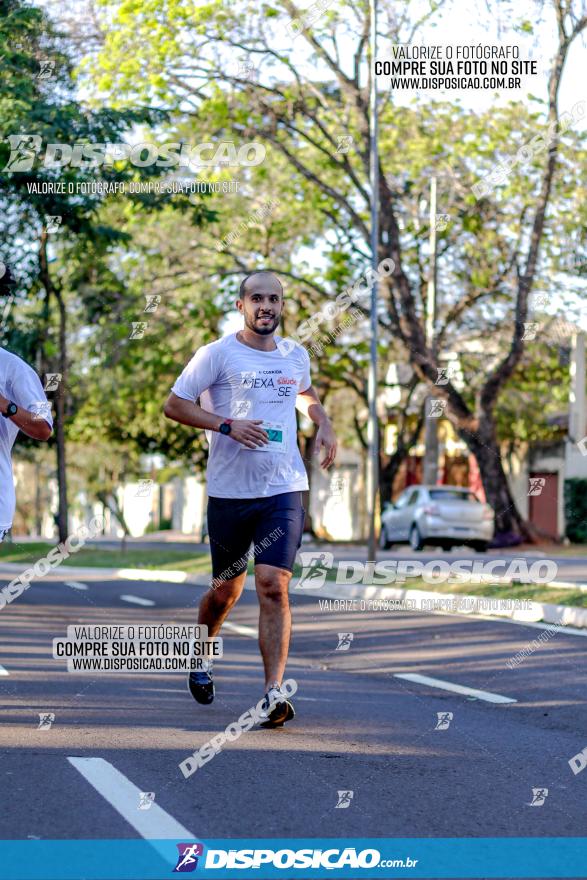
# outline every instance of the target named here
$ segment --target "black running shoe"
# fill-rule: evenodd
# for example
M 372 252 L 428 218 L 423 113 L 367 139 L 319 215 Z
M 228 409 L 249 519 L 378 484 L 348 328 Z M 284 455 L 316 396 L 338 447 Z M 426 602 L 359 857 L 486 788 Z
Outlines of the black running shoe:
M 212 661 L 204 661 L 205 669 L 190 672 L 188 678 L 188 689 L 195 700 L 199 703 L 205 705 L 212 703 L 215 693 L 214 684 L 212 676 Z
M 269 689 L 264 698 L 262 706 L 262 711 L 267 720 L 260 723 L 261 727 L 267 728 L 282 727 L 284 723 L 293 719 L 295 715 L 294 707 L 281 690 L 280 686 L 274 686 Z

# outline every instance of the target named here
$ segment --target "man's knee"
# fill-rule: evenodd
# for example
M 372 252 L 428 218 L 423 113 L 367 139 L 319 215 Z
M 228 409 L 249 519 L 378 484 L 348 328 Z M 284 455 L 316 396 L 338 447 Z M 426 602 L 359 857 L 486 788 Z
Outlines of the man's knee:
M 242 585 L 231 581 L 220 582 L 217 586 L 213 584 L 207 595 L 210 602 L 220 610 L 232 607 L 238 599 L 242 591 Z
M 291 575 L 285 572 L 267 573 L 256 572 L 256 584 L 260 602 L 276 604 L 288 605 L 288 586 Z

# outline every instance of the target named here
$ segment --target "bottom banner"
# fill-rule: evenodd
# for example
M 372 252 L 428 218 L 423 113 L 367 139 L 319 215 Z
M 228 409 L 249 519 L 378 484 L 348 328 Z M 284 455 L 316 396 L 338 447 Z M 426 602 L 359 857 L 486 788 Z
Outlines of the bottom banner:
M 132 840 L 0 840 L 0 877 L 4 880 L 170 880 L 179 873 L 221 880 L 232 878 L 281 878 L 285 880 L 326 877 L 353 880 L 376 878 L 504 878 L 587 878 L 587 838 L 429 838 L 285 839 Z

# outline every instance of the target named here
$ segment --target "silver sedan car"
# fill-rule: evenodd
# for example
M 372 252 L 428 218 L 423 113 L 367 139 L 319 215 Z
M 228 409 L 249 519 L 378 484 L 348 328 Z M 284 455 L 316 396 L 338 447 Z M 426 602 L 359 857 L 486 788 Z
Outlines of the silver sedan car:
M 385 505 L 381 517 L 380 545 L 384 550 L 394 543 L 409 543 L 414 551 L 421 550 L 427 544 L 448 548 L 459 545 L 468 545 L 481 552 L 485 551 L 494 534 L 494 512 L 490 505 L 481 502 L 471 490 L 454 486 L 421 486 L 410 486 L 399 497 L 395 503 Z

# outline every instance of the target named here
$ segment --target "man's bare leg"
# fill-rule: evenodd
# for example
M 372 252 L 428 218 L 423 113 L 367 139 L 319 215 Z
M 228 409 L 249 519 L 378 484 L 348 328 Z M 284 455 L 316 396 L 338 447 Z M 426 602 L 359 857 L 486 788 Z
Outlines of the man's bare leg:
M 198 623 L 207 627 L 208 639 L 216 636 L 229 612 L 242 593 L 246 576 L 246 570 L 236 577 L 222 582 L 220 585 L 212 587 L 207 591 L 200 602 L 198 616 Z M 210 704 L 214 698 L 215 691 L 212 676 L 211 655 L 204 651 L 202 655 L 203 661 L 198 670 L 192 670 L 188 678 L 188 687 L 192 695 L 197 702 L 204 705 Z
M 255 580 L 260 609 L 259 618 L 259 643 L 264 665 L 266 685 L 266 689 L 277 683 L 281 685 L 288 656 L 291 628 L 291 614 L 289 606 L 288 587 L 292 575 L 289 571 L 265 564 L 258 564 L 255 568 Z
M 198 623 L 207 626 L 209 637 L 216 636 L 228 614 L 242 593 L 247 573 L 246 570 L 234 578 L 224 581 L 219 586 L 210 588 L 205 594 L 200 602 L 198 616 Z

